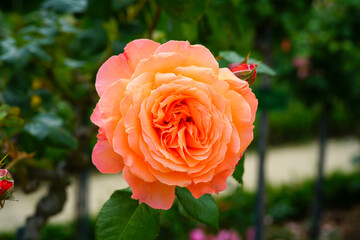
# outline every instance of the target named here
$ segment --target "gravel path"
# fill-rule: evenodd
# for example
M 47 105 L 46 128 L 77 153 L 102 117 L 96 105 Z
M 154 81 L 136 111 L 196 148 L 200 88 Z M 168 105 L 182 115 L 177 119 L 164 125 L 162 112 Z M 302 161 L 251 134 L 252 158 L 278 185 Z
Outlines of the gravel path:
M 274 184 L 279 184 L 298 181 L 315 175 L 318 151 L 318 146 L 316 142 L 297 146 L 287 146 L 270 148 L 267 155 L 266 164 L 266 177 L 267 183 Z M 15 195 L 19 201 L 17 202 L 7 202 L 4 208 L 0 212 L 0 231 L 10 231 L 15 229 L 24 224 L 26 217 L 32 214 L 35 210 L 36 203 L 47 191 L 45 186 L 36 192 L 31 194 L 25 195 L 20 192 L 16 192 Z M 351 163 L 352 158 L 360 153 L 360 143 L 354 139 L 343 139 L 341 140 L 330 140 L 327 146 L 325 172 L 329 173 L 335 170 L 340 170 L 349 171 L 354 167 Z M 96 215 L 102 206 L 110 196 L 114 190 L 127 187 L 120 174 L 114 175 L 107 175 L 93 174 L 90 179 L 89 206 L 91 215 Z M 255 190 L 256 184 L 257 162 L 257 154 L 254 152 L 247 152 L 245 162 L 244 187 L 251 190 Z M 75 194 L 76 190 L 73 183 L 68 189 L 68 194 L 69 198 L 62 213 L 52 218 L 49 222 L 61 222 L 68 221 L 74 218 L 75 214 Z M 225 192 L 225 194 L 230 192 L 238 185 L 233 179 L 229 179 L 228 188 Z

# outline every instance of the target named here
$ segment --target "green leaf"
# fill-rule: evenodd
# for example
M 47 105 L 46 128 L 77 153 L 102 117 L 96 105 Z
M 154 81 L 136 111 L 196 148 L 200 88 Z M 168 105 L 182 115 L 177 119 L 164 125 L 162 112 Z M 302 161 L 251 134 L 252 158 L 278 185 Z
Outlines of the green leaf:
M 25 46 L 25 47 L 28 51 L 29 52 L 36 57 L 41 60 L 47 61 L 51 61 L 52 57 L 41 48 L 38 43 L 34 42 L 36 43 L 31 43 Z
M 158 5 L 162 7 L 168 14 L 174 18 L 174 19 L 191 23 L 194 23 L 200 20 L 207 10 L 209 1 L 207 0 L 171 0 L 173 1 L 165 0 L 157 0 Z
M 70 132 L 63 128 L 53 128 L 49 133 L 46 139 L 49 144 L 56 147 L 63 148 L 76 149 L 78 145 L 77 139 L 72 136 Z
M 111 2 L 112 4 L 112 8 L 117 11 L 129 6 L 130 5 L 131 5 L 137 2 L 139 0 L 113 0 Z
M 223 59 L 218 59 L 217 61 L 219 65 L 220 68 L 228 68 L 229 66 L 229 62 L 227 60 Z
M 87 7 L 87 0 L 48 0 L 43 4 L 43 8 L 48 9 L 52 9 L 58 12 L 63 13 L 81 13 L 85 11 Z
M 266 74 L 272 77 L 276 76 L 276 72 L 271 68 L 265 64 L 263 63 L 258 63 L 257 72 L 260 74 Z M 254 61 L 251 59 L 249 59 L 249 61 Z
M 24 129 L 25 131 L 41 140 L 45 139 L 50 133 L 53 130 L 60 127 L 62 124 L 62 120 L 56 116 L 51 114 L 44 113 L 40 113 L 32 119 L 25 125 Z
M 106 48 L 108 41 L 107 35 L 103 28 L 99 25 L 95 25 L 90 28 L 84 29 L 80 32 L 79 32 L 74 40 L 71 44 L 71 47 L 75 54 L 79 57 L 78 60 L 85 59 L 89 60 L 88 59 L 88 57 L 98 53 L 102 51 Z M 84 49 L 83 46 L 88 46 Z
M 67 20 L 63 19 L 59 19 L 60 30 L 65 33 L 77 33 L 75 32 L 79 31 L 76 27 L 69 23 Z
M 139 205 L 138 201 L 131 199 L 131 193 L 127 190 L 117 190 L 112 195 L 108 201 L 104 205 L 99 214 L 96 222 L 95 231 L 96 239 L 107 240 L 123 240 L 134 239 L 149 240 L 156 239 L 160 229 L 160 210 L 153 209 L 143 203 Z
M 241 62 L 246 58 L 241 56 L 240 55 L 233 51 L 220 51 L 219 55 L 229 62 L 232 63 L 237 63 Z
M 86 61 L 83 61 L 74 59 L 66 58 L 64 62 L 64 66 L 65 65 L 71 68 L 76 69 L 83 67 L 86 63 Z
M 219 211 L 217 206 L 212 196 L 208 194 L 205 194 L 198 199 L 194 198 L 189 190 L 185 188 L 176 187 L 176 195 L 182 206 L 190 216 L 194 217 L 197 220 L 208 225 L 218 228 L 219 222 Z
M 4 126 L 11 128 L 13 128 L 20 127 L 24 125 L 24 120 L 21 118 L 17 116 L 15 116 L 9 115 L 11 116 L 7 116 L 7 118 L 5 120 Z
M 254 63 L 258 64 L 257 71 L 257 73 L 262 74 L 266 74 L 273 77 L 274 76 L 276 76 L 276 72 L 271 68 L 264 63 L 261 62 L 257 60 L 250 58 L 248 60 L 249 63 Z M 233 51 L 222 51 L 218 54 L 230 63 L 236 63 L 241 62 L 246 58 L 242 56 Z
M 9 38 L 0 42 L 0 46 L 2 54 L 0 56 L 0 60 L 13 65 L 19 68 L 20 68 L 24 66 L 28 63 L 30 55 L 30 53 L 27 48 L 21 47 L 23 48 L 18 48 L 14 39 L 13 38 Z
M 244 168 L 244 164 L 245 154 L 243 154 L 243 155 L 239 161 L 235 168 L 235 172 L 234 170 L 233 176 L 235 179 L 236 180 L 241 184 L 243 184 L 243 180 L 242 177 L 243 179 Z
M 8 114 L 8 112 L 10 108 L 8 105 L 3 104 L 3 105 L 0 106 L 0 123 L 1 121 L 1 120 L 5 119 L 5 118 Z

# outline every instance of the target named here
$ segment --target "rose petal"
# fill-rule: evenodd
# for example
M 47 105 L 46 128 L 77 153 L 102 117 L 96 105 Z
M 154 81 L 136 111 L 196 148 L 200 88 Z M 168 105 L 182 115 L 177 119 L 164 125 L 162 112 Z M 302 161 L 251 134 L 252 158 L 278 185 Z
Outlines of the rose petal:
M 127 59 L 124 54 L 119 54 L 121 55 L 110 57 L 100 68 L 97 74 L 96 79 L 95 86 L 99 96 L 103 96 L 102 95 L 106 88 L 114 82 L 119 80 L 122 79 L 130 79 L 133 71 L 129 67 Z
M 245 128 L 238 128 L 238 132 L 239 132 L 241 146 L 239 150 L 240 153 L 243 153 L 250 144 L 252 142 L 253 138 L 253 130 L 254 126 L 252 125 Z
M 258 101 L 255 96 L 252 92 L 247 81 L 244 81 L 238 78 L 227 68 L 221 68 L 219 72 L 219 79 L 226 81 L 230 86 L 230 90 L 231 89 L 239 93 L 248 103 L 250 107 L 251 111 L 251 123 L 253 123 L 255 119 L 257 107 L 258 105 Z
M 179 186 L 184 187 L 189 185 L 190 183 L 191 185 L 191 180 L 190 176 L 186 173 L 180 172 L 175 172 L 175 171 L 167 173 L 163 173 L 159 171 L 153 170 L 155 169 L 150 169 L 150 170 L 157 179 L 161 182 L 167 185 Z
M 120 107 L 120 102 L 124 97 L 124 93 L 129 80 L 122 79 L 115 82 L 110 85 L 104 92 L 97 105 L 101 115 L 102 125 L 105 131 L 107 139 L 108 139 L 110 144 L 112 145 L 114 131 L 118 123 L 121 118 Z
M 123 169 L 124 165 L 122 157 L 119 154 L 115 153 L 112 147 L 108 142 L 106 139 L 104 140 L 98 140 L 95 146 L 94 147 L 92 154 L 92 161 L 99 171 L 103 173 L 117 173 L 121 171 Z
M 239 160 L 240 160 L 242 152 L 241 151 L 241 143 L 243 139 L 240 138 L 237 130 L 235 126 L 233 124 L 233 130 L 231 135 L 231 139 L 228 145 L 227 146 L 227 151 L 223 162 L 217 166 L 215 173 L 216 174 L 217 174 L 226 170 L 230 169 L 234 169 Z
M 94 110 L 93 111 L 92 115 L 90 116 L 90 120 L 96 125 L 99 127 L 102 127 L 103 125 L 102 119 L 101 118 L 101 114 L 99 110 L 99 104 L 96 104 L 96 106 Z
M 201 45 L 192 45 L 187 41 L 168 41 L 162 45 L 156 50 L 155 54 L 167 52 L 175 52 L 179 53 L 188 59 L 193 65 L 201 67 L 211 68 L 217 76 L 219 72 L 219 67 L 218 63 L 210 51 L 205 47 Z
M 174 201 L 175 197 L 175 186 L 169 186 L 156 181 L 157 182 L 148 182 L 141 180 L 143 179 L 138 178 L 131 173 L 128 167 L 125 167 L 123 173 L 123 177 L 129 185 L 133 192 L 132 197 L 134 199 L 138 199 L 140 203 L 144 202 L 151 207 L 157 209 L 161 209 L 168 210 L 172 205 Z
M 127 167 L 131 167 L 131 172 L 140 178 L 146 181 L 151 182 L 157 181 L 156 179 L 149 170 L 149 164 L 144 161 L 143 156 L 136 155 L 142 153 L 135 153 L 130 147 L 128 141 L 128 135 L 126 132 L 124 125 L 123 120 L 120 121 L 114 132 L 113 145 L 115 152 L 120 154 L 124 158 L 124 162 Z
M 193 183 L 187 187 L 194 197 L 198 199 L 199 198 L 204 194 L 208 193 L 209 194 L 213 193 L 217 193 L 226 189 L 227 185 L 226 186 L 226 181 L 229 176 L 231 176 L 234 170 L 228 170 L 220 173 L 214 176 L 214 177 L 210 182 L 204 183 L 203 182 L 196 184 Z
M 236 126 L 239 127 L 246 127 L 252 124 L 251 121 L 251 111 L 250 107 L 248 103 L 241 95 L 236 92 L 231 90 L 230 92 L 231 108 L 232 119 Z
M 149 58 L 157 49 L 160 45 L 160 44 L 151 40 L 147 39 L 138 39 L 128 43 L 124 49 L 126 56 L 127 56 L 130 67 L 133 71 L 135 70 L 139 62 L 144 59 Z
M 183 66 L 189 66 L 191 65 L 189 61 L 183 56 L 177 53 L 159 53 L 161 54 L 153 55 L 150 57 L 139 62 L 131 78 L 135 78 L 142 74 L 147 72 L 160 73 L 171 73 L 176 67 Z
M 189 66 L 187 67 L 177 67 L 174 71 L 175 74 L 184 76 L 203 83 L 209 84 L 213 84 L 217 79 L 215 75 L 214 76 L 214 71 L 210 68 L 201 67 L 193 66 Z

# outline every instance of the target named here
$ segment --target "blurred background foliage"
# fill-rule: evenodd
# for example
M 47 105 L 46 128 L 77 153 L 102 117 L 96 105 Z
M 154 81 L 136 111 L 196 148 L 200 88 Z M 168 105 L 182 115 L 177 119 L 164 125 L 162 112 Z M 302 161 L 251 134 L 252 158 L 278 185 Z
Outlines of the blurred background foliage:
M 188 40 L 191 44 L 199 43 L 208 47 L 219 60 L 221 66 L 226 67 L 236 53 L 244 57 L 251 50 L 251 57 L 266 63 L 278 73 L 271 78 L 272 89 L 264 92 L 260 87 L 262 75 L 258 76 L 253 87 L 260 101 L 260 109 L 270 110 L 269 125 L 270 129 L 269 144 L 278 144 L 307 141 L 316 138 L 322 108 L 328 109 L 330 137 L 355 135 L 358 139 L 360 132 L 360 3 L 356 0 L 309 0 L 299 1 L 265 0 L 248 1 L 242 0 L 101 0 L 15 0 L 0 2 L 0 130 L 1 155 L 10 154 L 7 159 L 13 170 L 17 184 L 26 192 L 36 191 L 42 177 L 36 177 L 37 169 L 50 169 L 55 171 L 62 160 L 67 162 L 66 169 L 70 172 L 78 172 L 90 167 L 91 150 L 95 140 L 96 129 L 88 120 L 98 98 L 94 88 L 96 73 L 103 62 L 112 55 L 121 53 L 128 42 L 138 38 L 150 38 L 161 43 L 171 40 Z M 285 203 L 276 208 L 295 214 Z M 283 216 L 273 216 L 277 220 Z

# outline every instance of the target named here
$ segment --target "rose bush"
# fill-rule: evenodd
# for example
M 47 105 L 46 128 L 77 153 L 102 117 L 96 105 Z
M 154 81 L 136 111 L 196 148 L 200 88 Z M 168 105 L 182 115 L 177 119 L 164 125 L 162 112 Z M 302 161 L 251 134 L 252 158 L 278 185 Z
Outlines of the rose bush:
M 226 188 L 226 180 L 233 172 L 240 157 L 253 139 L 253 124 L 257 107 L 257 101 L 247 82 L 239 79 L 227 68 L 219 68 L 217 61 L 208 49 L 201 45 L 191 45 L 186 41 L 170 41 L 161 45 L 146 38 L 129 42 L 122 54 L 109 58 L 101 67 L 98 72 L 95 85 L 100 99 L 93 112 L 90 120 L 99 127 L 98 140 L 93 150 L 92 161 L 101 173 L 115 173 L 122 172 L 133 193 L 132 197 L 157 209 L 169 209 L 175 199 L 175 186 L 187 187 L 194 197 L 198 198 L 206 193 L 218 193 Z

